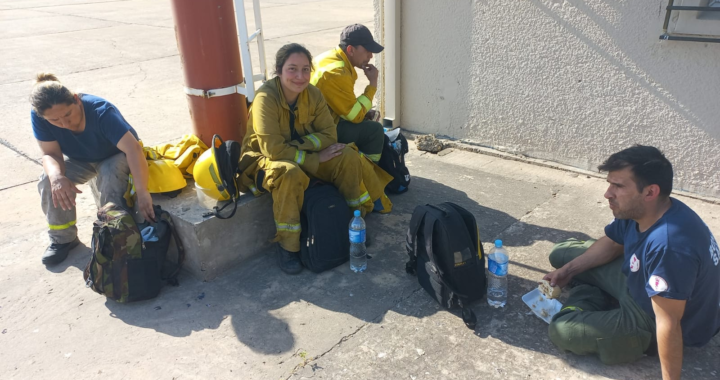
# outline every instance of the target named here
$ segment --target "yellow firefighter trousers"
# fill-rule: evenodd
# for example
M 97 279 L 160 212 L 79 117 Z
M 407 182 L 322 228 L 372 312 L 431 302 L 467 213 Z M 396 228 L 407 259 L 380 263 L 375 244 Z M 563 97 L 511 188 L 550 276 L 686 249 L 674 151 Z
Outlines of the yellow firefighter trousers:
M 263 157 L 254 168 L 253 178 L 257 181 L 262 177 L 262 187 L 271 193 L 273 200 L 273 212 L 277 231 L 275 239 L 286 251 L 295 252 L 300 251 L 300 215 L 304 199 L 304 192 L 307 188 L 312 177 L 333 184 L 345 199 L 351 210 L 359 209 L 364 216 L 374 208 L 373 200 L 382 199 L 383 212 L 390 212 L 392 205 L 384 193 L 385 186 L 392 180 L 391 176 L 378 167 L 368 158 L 358 153 L 354 144 L 350 144 L 343 150 L 341 155 L 319 165 L 318 171 L 313 175 L 306 174 L 296 162 L 285 160 L 273 161 Z

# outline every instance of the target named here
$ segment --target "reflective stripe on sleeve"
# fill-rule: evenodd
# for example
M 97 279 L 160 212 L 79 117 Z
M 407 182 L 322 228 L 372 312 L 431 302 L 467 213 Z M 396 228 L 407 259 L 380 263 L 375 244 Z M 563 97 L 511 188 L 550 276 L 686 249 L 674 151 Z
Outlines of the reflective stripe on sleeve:
M 315 149 L 319 149 L 321 147 L 321 143 L 318 137 L 317 137 L 313 134 L 309 134 L 311 135 L 304 136 L 306 137 L 311 141 Z
M 363 94 L 357 98 L 357 101 L 361 104 L 368 110 L 370 110 L 372 107 L 372 103 L 368 97 Z
M 344 119 L 350 121 L 354 120 L 355 117 L 359 114 L 362 109 L 362 104 L 358 101 L 356 101 L 350 112 L 342 117 Z
M 298 150 L 295 155 L 295 162 L 300 165 L 304 164 L 305 159 L 306 155 L 305 151 Z

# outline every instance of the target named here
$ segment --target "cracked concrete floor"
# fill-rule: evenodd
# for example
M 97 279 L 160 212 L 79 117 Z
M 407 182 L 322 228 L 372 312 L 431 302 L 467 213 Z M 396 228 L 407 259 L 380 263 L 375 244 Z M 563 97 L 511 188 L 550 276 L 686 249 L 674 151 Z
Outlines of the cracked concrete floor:
M 71 87 L 103 96 L 115 103 L 147 143 L 154 144 L 179 138 L 190 129 L 168 0 L 0 0 L 0 128 L 2 135 L 0 154 L 8 168 L 0 179 L 0 208 L 6 212 L 0 223 L 0 367 L 1 378 L 241 379 L 465 379 L 488 378 L 578 379 L 653 379 L 659 376 L 658 360 L 649 357 L 629 366 L 604 367 L 594 358 L 562 354 L 548 343 L 545 323 L 528 313 L 520 299 L 550 267 L 545 258 L 553 242 L 570 237 L 598 237 L 611 217 L 603 198 L 604 180 L 461 151 L 439 156 L 412 151 L 407 159 L 414 179 L 409 193 L 392 197 L 396 209 L 389 215 L 371 215 L 368 219 L 369 233 L 375 236 L 368 273 L 355 275 L 345 265 L 322 274 L 282 275 L 270 254 L 259 256 L 214 281 L 203 283 L 183 274 L 180 287 L 166 287 L 157 299 L 128 305 L 108 301 L 83 286 L 81 271 L 89 258 L 89 239 L 95 208 L 87 190 L 78 198 L 78 222 L 82 243 L 63 264 L 48 271 L 38 259 L 47 242 L 34 181 L 39 173 L 38 152 L 29 129 L 27 97 L 34 71 L 53 70 Z M 405 271 L 404 234 L 414 205 L 452 200 L 475 214 L 485 243 L 502 237 L 511 250 L 510 300 L 506 309 L 494 310 L 481 303 L 474 307 L 480 321 L 475 331 L 467 330 L 458 316 L 438 308 Z M 270 57 L 283 42 L 305 42 L 315 54 L 333 45 L 343 25 L 372 19 L 372 2 L 262 0 L 268 34 L 267 52 Z M 706 349 L 686 349 L 685 378 L 710 379 L 718 377 L 720 344 L 716 337 Z M 703 217 L 716 235 L 720 234 L 720 206 L 682 198 Z

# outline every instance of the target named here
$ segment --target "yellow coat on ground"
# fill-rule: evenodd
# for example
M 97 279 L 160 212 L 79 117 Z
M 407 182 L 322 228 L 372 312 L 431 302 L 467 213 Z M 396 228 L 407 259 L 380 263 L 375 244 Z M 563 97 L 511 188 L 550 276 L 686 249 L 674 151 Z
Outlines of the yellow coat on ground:
M 204 151 L 209 148 L 196 136 L 191 134 L 185 134 L 179 142 L 175 143 L 169 143 L 143 148 L 147 160 L 156 160 L 169 159 L 174 161 L 174 165 L 179 168 L 185 177 L 192 178 L 193 168 L 196 161 Z
M 317 56 L 313 61 L 314 69 L 310 82 L 321 90 L 330 108 L 335 124 L 339 122 L 340 118 L 355 123 L 359 123 L 363 121 L 366 114 L 372 107 L 372 101 L 377 89 L 370 85 L 366 86 L 363 94 L 356 97 L 354 91 L 354 86 L 358 76 L 355 69 L 348 59 L 345 52 L 338 47 Z

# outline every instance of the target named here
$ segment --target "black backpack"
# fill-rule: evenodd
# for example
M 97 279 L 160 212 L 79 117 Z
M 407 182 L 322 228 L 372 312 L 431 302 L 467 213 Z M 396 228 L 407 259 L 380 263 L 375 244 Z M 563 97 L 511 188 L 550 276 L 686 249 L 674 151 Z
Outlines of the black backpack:
M 310 184 L 304 195 L 304 200 L 301 212 L 300 256 L 303 265 L 313 272 L 318 273 L 331 269 L 349 260 L 349 252 L 350 248 L 348 226 L 351 219 L 351 213 L 344 198 L 333 185 L 317 181 Z
M 378 164 L 381 168 L 393 177 L 393 180 L 387 185 L 385 190 L 390 193 L 400 194 L 407 191 L 410 181 L 410 176 L 409 171 L 406 166 L 404 156 L 409 151 L 407 139 L 400 132 L 395 141 L 391 142 L 386 134 L 384 137 L 384 143 L 381 158 Z M 398 150 L 395 149 L 396 145 Z
M 406 240 L 406 248 L 410 259 L 406 265 L 406 271 L 411 274 L 416 274 L 421 285 L 440 305 L 448 309 L 461 308 L 463 320 L 468 327 L 474 329 L 477 318 L 469 306 L 472 302 L 482 299 L 486 292 L 485 257 L 474 216 L 470 212 L 448 201 L 437 205 L 417 206 L 413 212 Z

